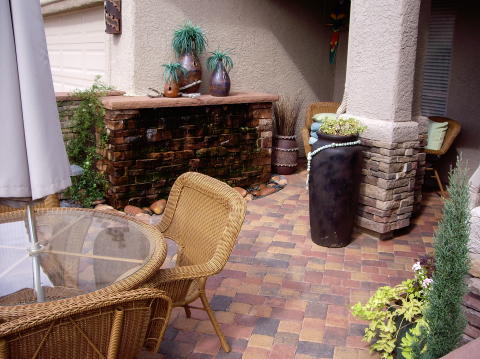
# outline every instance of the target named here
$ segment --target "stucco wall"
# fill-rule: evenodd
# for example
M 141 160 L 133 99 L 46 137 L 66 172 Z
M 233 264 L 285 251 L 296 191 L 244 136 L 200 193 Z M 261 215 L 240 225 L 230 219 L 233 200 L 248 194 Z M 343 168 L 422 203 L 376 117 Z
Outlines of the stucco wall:
M 480 25 L 477 14 L 479 6 L 470 0 L 462 2 L 457 9 L 457 13 L 453 47 L 453 60 L 451 69 L 449 93 L 447 108 L 447 116 L 460 122 L 462 126 L 462 130 L 453 147 L 445 158 L 442 174 L 446 177 L 450 164 L 454 163 L 456 155 L 462 152 L 463 158 L 467 160 L 472 173 L 480 163 L 480 119 L 478 106 L 480 97 L 480 73 L 478 68 L 480 64 Z
M 175 59 L 170 45 L 173 30 L 188 19 L 204 28 L 207 34 L 209 43 L 208 50 L 223 49 L 232 49 L 235 66 L 231 72 L 232 91 L 245 90 L 263 91 L 290 96 L 301 94 L 306 106 L 313 101 L 331 101 L 334 96 L 334 76 L 345 72 L 346 48 L 341 46 L 338 56 L 338 65 L 329 65 L 328 58 L 330 31 L 325 25 L 330 1 L 313 2 L 309 1 L 267 0 L 262 1 L 248 0 L 204 0 L 200 1 L 186 0 L 144 0 L 135 2 L 125 1 L 123 9 L 123 32 L 121 36 L 111 36 L 108 44 L 112 67 L 110 80 L 113 85 L 132 94 L 144 95 L 149 87 L 162 88 L 162 65 Z M 335 86 L 335 96 L 338 101 L 344 91 L 342 78 Z M 202 90 L 207 91 L 208 75 L 204 69 Z M 303 111 L 297 128 L 303 125 Z M 342 33 L 342 40 L 346 40 L 346 35 Z M 205 64 L 206 55 L 201 60 Z

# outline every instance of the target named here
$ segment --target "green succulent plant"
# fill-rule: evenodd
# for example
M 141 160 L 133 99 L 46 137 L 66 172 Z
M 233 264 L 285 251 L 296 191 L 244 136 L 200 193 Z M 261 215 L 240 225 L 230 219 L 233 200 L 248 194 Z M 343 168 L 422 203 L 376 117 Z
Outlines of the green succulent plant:
M 346 119 L 340 118 L 334 119 L 330 119 L 326 118 L 328 119 L 323 120 L 318 131 L 325 134 L 329 135 L 344 136 L 358 135 L 362 133 L 367 127 L 362 125 L 359 120 L 352 118 Z
M 167 83 L 179 83 L 180 81 L 181 75 L 183 75 L 186 73 L 186 69 L 179 63 L 168 63 L 170 64 L 165 64 L 161 65 L 165 68 L 164 71 L 164 81 Z
M 204 32 L 202 28 L 198 26 L 194 25 L 188 20 L 183 26 L 175 30 L 172 42 L 172 46 L 174 51 L 177 56 L 180 56 L 186 53 L 192 52 L 198 55 L 204 52 L 207 44 L 207 40 Z
M 217 50 L 209 53 L 213 54 L 207 59 L 207 66 L 210 71 L 213 71 L 219 61 L 222 62 L 227 72 L 229 72 L 233 67 L 233 62 L 228 52 L 226 51 L 221 51 Z

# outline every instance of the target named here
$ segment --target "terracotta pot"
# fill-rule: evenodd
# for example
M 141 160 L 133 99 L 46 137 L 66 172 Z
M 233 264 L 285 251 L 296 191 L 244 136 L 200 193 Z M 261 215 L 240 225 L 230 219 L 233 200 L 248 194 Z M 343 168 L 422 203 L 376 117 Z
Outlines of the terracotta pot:
M 181 55 L 179 59 L 179 63 L 183 66 L 186 71 L 186 75 L 183 75 L 180 83 L 180 87 L 187 85 L 196 81 L 201 80 L 202 74 L 201 64 L 199 59 L 196 54 L 192 53 L 186 53 Z M 199 92 L 200 86 L 202 84 L 198 84 L 182 91 L 182 92 L 187 93 L 194 93 Z
M 361 177 L 363 146 L 359 145 L 341 147 L 327 148 L 313 156 L 310 164 L 309 185 L 309 204 L 311 236 L 313 242 L 323 247 L 345 247 L 351 243 L 355 217 L 357 212 L 357 207 Z M 318 133 L 318 140 L 312 147 L 312 151 L 332 143 L 343 143 L 356 141 L 358 136 L 335 136 Z
M 165 84 L 163 94 L 165 97 L 174 98 L 179 96 L 179 84 L 174 82 L 170 82 Z
M 230 91 L 230 78 L 224 66 L 222 61 L 218 61 L 214 70 L 211 76 L 210 86 L 209 90 L 211 95 L 214 96 L 221 97 L 228 96 Z
M 275 136 L 272 151 L 272 169 L 274 173 L 285 175 L 293 174 L 297 168 L 297 163 L 298 149 L 296 140 L 296 136 Z

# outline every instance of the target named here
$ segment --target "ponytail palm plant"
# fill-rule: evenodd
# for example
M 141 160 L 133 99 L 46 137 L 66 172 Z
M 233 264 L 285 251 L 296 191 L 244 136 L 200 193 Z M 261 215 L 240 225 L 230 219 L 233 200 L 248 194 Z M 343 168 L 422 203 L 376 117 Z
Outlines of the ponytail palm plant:
M 207 44 L 206 36 L 202 28 L 198 26 L 194 25 L 188 21 L 181 27 L 175 30 L 172 42 L 172 46 L 176 55 L 179 57 L 180 56 L 187 53 L 193 53 L 198 55 L 204 52 Z
M 218 62 L 222 62 L 227 72 L 231 72 L 230 71 L 233 67 L 233 61 L 230 56 L 228 52 L 224 51 L 224 52 L 217 50 L 209 53 L 213 54 L 207 59 L 207 66 L 210 71 L 214 70 Z
M 174 83 L 178 84 L 181 80 L 181 76 L 185 73 L 185 70 L 181 64 L 177 62 L 178 63 L 173 63 L 165 64 L 161 65 L 165 68 L 164 71 L 164 79 L 165 83 Z

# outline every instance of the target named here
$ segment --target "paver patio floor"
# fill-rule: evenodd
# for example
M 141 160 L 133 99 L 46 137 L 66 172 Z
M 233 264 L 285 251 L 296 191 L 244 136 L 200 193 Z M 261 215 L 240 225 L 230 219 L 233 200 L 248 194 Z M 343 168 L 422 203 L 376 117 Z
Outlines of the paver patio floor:
M 158 358 L 193 359 L 225 358 L 234 359 L 301 359 L 320 358 L 349 359 L 374 358 L 369 354 L 366 344 L 361 341 L 365 324 L 351 316 L 349 308 L 358 301 L 366 301 L 376 288 L 382 285 L 393 285 L 412 275 L 411 266 L 419 256 L 432 251 L 432 237 L 443 206 L 440 197 L 433 193 L 425 193 L 421 214 L 413 220 L 413 224 L 409 231 L 391 240 L 381 241 L 366 234 L 356 233 L 352 244 L 345 248 L 324 248 L 311 243 L 309 231 L 308 194 L 304 186 L 306 175 L 304 171 L 288 177 L 289 184 L 283 190 L 267 197 L 249 202 L 247 215 L 237 244 L 224 270 L 208 282 L 208 294 L 224 333 L 232 346 L 232 353 L 224 353 L 205 313 L 192 309 L 192 318 L 187 319 L 182 309 L 175 309 Z

